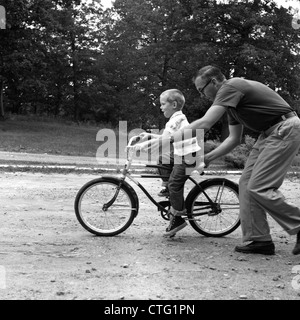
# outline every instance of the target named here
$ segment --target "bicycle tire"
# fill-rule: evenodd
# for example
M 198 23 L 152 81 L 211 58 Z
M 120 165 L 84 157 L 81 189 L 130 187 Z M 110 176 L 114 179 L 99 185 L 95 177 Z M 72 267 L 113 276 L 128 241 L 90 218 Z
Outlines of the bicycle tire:
M 239 209 L 239 192 L 237 184 L 225 178 L 215 178 L 206 180 L 199 183 L 200 189 L 197 185 L 191 190 L 187 197 L 186 202 L 187 214 L 190 225 L 200 234 L 210 237 L 221 237 L 230 234 L 240 226 Z M 206 199 L 205 192 L 214 203 L 214 206 Z
M 123 232 L 131 225 L 138 212 L 138 200 L 135 192 L 132 187 L 123 181 L 117 197 L 113 203 L 107 209 L 103 209 L 105 204 L 112 200 L 120 183 L 120 180 L 114 177 L 104 177 L 92 180 L 85 184 L 78 192 L 75 199 L 74 208 L 77 219 L 82 226 L 89 232 L 98 236 L 114 236 Z

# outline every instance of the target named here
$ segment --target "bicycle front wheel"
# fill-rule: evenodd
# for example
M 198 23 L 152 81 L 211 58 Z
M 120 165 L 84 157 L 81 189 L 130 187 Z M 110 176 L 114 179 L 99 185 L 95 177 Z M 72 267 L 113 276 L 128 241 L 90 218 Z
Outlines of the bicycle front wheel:
M 76 216 L 81 225 L 87 230 L 92 233 L 99 236 L 113 236 L 119 234 L 127 229 L 133 221 L 137 213 L 137 204 L 133 193 L 124 181 L 120 187 L 120 179 L 105 177 L 90 181 L 81 188 L 78 192 L 74 204 Z
M 231 233 L 238 228 L 240 224 L 239 211 L 239 206 L 238 185 L 229 180 L 221 178 L 216 178 L 203 181 L 199 185 L 193 188 L 187 198 L 186 205 L 188 214 L 188 218 L 191 225 L 197 232 L 206 236 L 217 237 L 221 237 Z

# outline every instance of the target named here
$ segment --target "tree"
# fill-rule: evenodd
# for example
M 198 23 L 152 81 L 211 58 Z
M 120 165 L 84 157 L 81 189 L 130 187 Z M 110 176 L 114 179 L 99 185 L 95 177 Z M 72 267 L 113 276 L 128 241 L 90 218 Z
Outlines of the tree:
M 114 110 L 127 110 L 128 113 L 135 112 L 143 125 L 149 123 L 149 115 L 155 121 L 158 126 L 162 127 L 163 122 L 158 105 L 158 98 L 161 92 L 170 87 L 176 87 L 183 90 L 189 96 L 192 87 L 190 70 L 191 58 L 191 50 L 198 53 L 201 49 L 197 47 L 186 47 L 190 41 L 184 29 L 188 19 L 187 11 L 183 10 L 180 2 L 158 0 L 154 1 L 131 1 L 117 0 L 114 4 L 113 15 L 118 17 L 112 27 L 107 33 L 107 43 L 103 53 L 104 59 L 108 57 L 106 61 L 109 65 L 109 69 L 114 71 L 116 85 L 112 86 L 115 94 Z M 123 107 L 117 108 L 120 103 Z M 125 97 L 131 99 L 126 101 Z M 118 118 L 123 115 L 119 114 Z
M 178 88 L 184 93 L 187 103 L 185 111 L 190 122 L 204 115 L 210 103 L 199 97 L 191 80 L 196 70 L 207 64 L 219 65 L 227 77 L 240 76 L 264 82 L 276 90 L 294 106 L 300 99 L 300 79 L 299 30 L 292 28 L 292 10 L 279 8 L 273 0 L 231 0 L 224 2 L 213 0 L 116 0 L 112 9 L 103 10 L 96 0 L 27 0 L 13 1 L 8 0 L 0 2 L 7 9 L 7 30 L 0 30 L 0 106 L 7 111 L 17 113 L 32 113 L 70 117 L 77 121 L 90 117 L 98 121 L 117 125 L 119 120 L 127 120 L 130 126 L 149 128 L 163 128 L 165 120 L 161 114 L 158 100 L 162 91 L 171 88 Z M 227 125 L 224 118 L 209 133 L 209 138 L 225 137 Z
M 26 63 L 27 57 L 24 57 L 24 59 L 20 60 L 19 45 L 21 41 L 26 35 L 24 28 L 24 21 L 26 16 L 24 13 L 26 4 L 24 0 L 14 3 L 10 1 L 1 1 L 0 5 L 4 7 L 6 11 L 6 29 L 2 30 L 1 29 L 0 38 L 0 90 L 1 118 L 4 119 L 4 112 L 3 97 L 7 88 L 7 81 L 11 78 L 11 90 L 18 91 L 18 82 L 16 78 L 11 76 L 15 75 Z M 11 62 L 15 57 L 15 71 L 7 67 L 7 63 L 11 63 Z M 12 12 L 14 13 L 12 16 Z
M 79 0 L 25 0 L 17 2 L 5 1 L 8 18 L 8 28 L 5 34 L 1 33 L 0 73 L 7 102 L 7 109 L 14 113 L 27 112 L 35 112 L 50 114 L 68 114 L 73 113 L 75 119 L 79 120 L 80 108 L 89 107 L 83 103 L 87 102 L 82 98 L 81 93 L 88 84 L 96 53 L 100 46 L 101 36 L 99 31 L 102 11 L 95 1 L 88 4 Z
M 116 0 L 114 6 L 112 16 L 115 20 L 111 24 L 111 28 L 107 33 L 107 45 L 103 50 L 104 62 L 105 57 L 109 57 L 104 65 L 114 72 L 115 76 L 113 80 L 119 85 L 112 87 L 116 103 L 122 104 L 122 108 L 116 108 L 116 118 L 120 117 L 120 110 L 130 110 L 129 105 L 140 105 L 132 97 L 138 97 L 153 105 L 162 90 L 172 87 L 177 87 L 185 93 L 188 103 L 187 113 L 191 120 L 204 114 L 208 104 L 205 100 L 200 99 L 193 86 L 191 79 L 197 68 L 210 64 L 216 64 L 220 66 L 227 77 L 236 76 L 242 76 L 266 83 L 283 95 L 286 91 L 294 100 L 299 95 L 299 34 L 291 26 L 292 15 L 288 9 L 278 8 L 275 2 L 270 0 L 258 1 L 238 1 L 232 0 L 225 3 L 210 0 L 178 0 L 174 1 L 150 0 L 146 1 Z M 158 110 L 141 108 L 134 111 L 141 119 L 145 119 L 151 115 L 158 119 Z M 126 91 L 126 96 L 128 100 L 122 100 Z
M 223 53 L 223 63 L 225 71 L 228 76 L 240 76 L 260 81 L 265 83 L 283 95 L 288 92 L 290 97 L 294 98 L 296 93 L 299 88 L 299 82 L 296 78 L 299 73 L 300 34 L 292 28 L 292 15 L 288 10 L 282 7 L 278 9 L 277 4 L 270 0 L 263 1 L 232 1 L 227 4 L 220 4 L 215 12 L 220 34 L 219 39 L 220 47 L 224 48 Z
M 102 11 L 95 0 L 89 3 L 79 3 L 82 1 L 70 1 L 59 4 L 61 5 L 61 10 L 59 18 L 60 28 L 59 33 L 64 44 L 66 53 L 68 57 L 68 61 L 71 73 L 69 76 L 69 82 L 72 88 L 73 113 L 75 121 L 78 121 L 82 112 L 88 112 L 87 108 L 90 100 L 86 101 L 87 96 L 82 92 L 87 88 L 89 83 L 93 80 L 93 74 L 92 70 L 96 60 L 95 56 L 99 52 L 99 48 L 101 43 L 101 24 L 97 21 L 101 21 Z

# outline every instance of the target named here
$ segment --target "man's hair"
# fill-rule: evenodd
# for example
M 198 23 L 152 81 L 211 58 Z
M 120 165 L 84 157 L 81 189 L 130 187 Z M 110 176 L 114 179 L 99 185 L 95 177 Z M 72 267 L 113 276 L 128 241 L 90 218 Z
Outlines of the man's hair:
M 208 81 L 213 78 L 220 82 L 225 80 L 226 79 L 224 75 L 219 68 L 211 65 L 207 65 L 209 66 L 206 66 L 197 71 L 197 72 L 194 78 L 193 77 L 193 82 L 195 82 L 196 78 L 200 77 L 204 80 Z
M 180 90 L 176 89 L 170 89 L 165 91 L 160 95 L 167 95 L 167 100 L 168 102 L 172 102 L 176 101 L 177 103 L 177 109 L 181 110 L 184 107 L 185 103 L 185 98 L 183 94 Z

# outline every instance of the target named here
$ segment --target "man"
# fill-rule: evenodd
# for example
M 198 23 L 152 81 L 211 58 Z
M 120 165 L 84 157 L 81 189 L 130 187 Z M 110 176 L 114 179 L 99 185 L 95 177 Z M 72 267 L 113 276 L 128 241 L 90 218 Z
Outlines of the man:
M 203 117 L 195 121 L 185 128 L 192 130 L 200 129 L 209 130 L 227 111 L 229 123 L 229 136 L 214 150 L 205 155 L 205 161 L 206 167 L 212 161 L 226 154 L 236 147 L 241 141 L 244 126 L 261 133 L 247 161 L 242 175 L 239 182 L 240 202 L 240 217 L 244 243 L 251 240 L 250 244 L 237 245 L 234 251 L 246 253 L 257 253 L 271 255 L 275 253 L 275 247 L 271 237 L 266 215 L 268 212 L 289 235 L 297 235 L 296 245 L 293 250 L 293 254 L 300 254 L 300 209 L 286 202 L 279 189 L 290 166 L 300 146 L 300 121 L 297 115 L 285 100 L 280 97 L 277 93 L 265 85 L 255 81 L 251 81 L 240 78 L 234 78 L 227 80 L 218 67 L 206 66 L 198 71 L 194 79 L 194 84 L 201 95 L 214 102 Z M 182 140 L 182 132 L 177 132 L 170 138 L 171 142 Z M 162 145 L 169 142 L 162 140 Z

